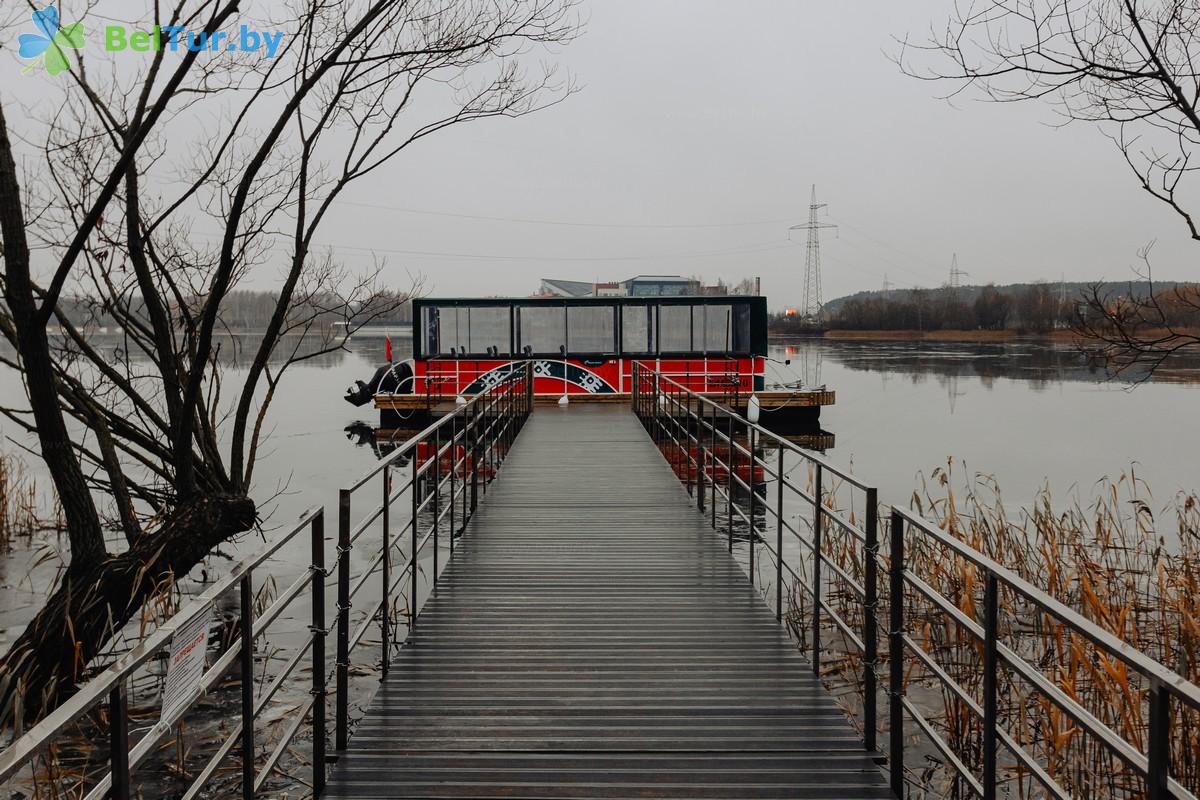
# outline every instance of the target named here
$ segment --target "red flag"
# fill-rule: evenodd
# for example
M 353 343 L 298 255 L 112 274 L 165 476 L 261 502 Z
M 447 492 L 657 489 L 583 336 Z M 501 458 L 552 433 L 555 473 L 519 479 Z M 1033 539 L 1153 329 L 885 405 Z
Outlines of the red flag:
M 392 352 L 392 343 L 389 335 L 385 337 L 385 355 L 387 363 L 391 363 L 393 359 Z

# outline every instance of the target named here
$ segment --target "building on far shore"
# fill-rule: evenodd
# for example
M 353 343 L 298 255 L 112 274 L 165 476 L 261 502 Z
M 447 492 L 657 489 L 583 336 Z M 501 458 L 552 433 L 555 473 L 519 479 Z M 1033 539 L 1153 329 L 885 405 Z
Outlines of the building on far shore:
M 638 275 L 623 281 L 591 282 L 543 278 L 535 296 L 572 298 L 589 297 L 652 296 L 677 296 L 711 294 L 712 287 L 705 287 L 697 279 L 674 275 Z

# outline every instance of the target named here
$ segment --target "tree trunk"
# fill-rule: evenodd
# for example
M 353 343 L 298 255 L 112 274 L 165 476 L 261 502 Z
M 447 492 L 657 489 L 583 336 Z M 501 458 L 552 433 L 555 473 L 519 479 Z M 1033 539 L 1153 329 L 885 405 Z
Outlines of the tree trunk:
M 9 723 L 18 712 L 29 722 L 42 718 L 74 693 L 88 663 L 100 653 L 110 638 L 137 614 L 143 603 L 171 581 L 186 575 L 218 544 L 251 527 L 257 519 L 253 500 L 239 496 L 211 496 L 196 499 L 175 511 L 158 530 L 142 536 L 124 553 L 91 563 L 75 564 L 0 662 L 0 718 Z

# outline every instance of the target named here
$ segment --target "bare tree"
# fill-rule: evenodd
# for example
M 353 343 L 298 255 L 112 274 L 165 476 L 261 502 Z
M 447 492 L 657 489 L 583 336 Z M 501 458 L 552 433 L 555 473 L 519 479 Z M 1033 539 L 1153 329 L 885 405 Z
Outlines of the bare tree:
M 1177 215 L 1193 239 L 1200 240 L 1200 228 L 1187 201 L 1196 169 L 1191 162 L 1200 138 L 1200 0 L 970 0 L 957 4 L 945 28 L 923 43 L 903 41 L 899 62 L 908 75 L 956 84 L 951 96 L 972 89 L 997 102 L 1042 101 L 1050 102 L 1066 122 L 1096 123 L 1110 137 L 1142 188 Z M 1157 318 L 1153 305 L 1135 308 L 1140 299 L 1126 298 L 1119 313 L 1112 314 L 1112 298 L 1095 291 L 1084 295 L 1082 313 L 1091 322 L 1079 328 L 1086 337 L 1097 335 L 1095 352 L 1117 366 L 1141 362 L 1152 368 L 1160 364 L 1162 356 L 1196 344 L 1196 337 L 1185 330 L 1159 328 L 1147 339 L 1144 326 L 1128 327 L 1137 320 Z M 935 67 L 925 63 L 929 53 L 939 56 Z
M 49 599 L 0 662 L 0 708 L 36 718 L 67 697 L 86 668 L 157 587 L 187 573 L 218 544 L 252 529 L 260 511 L 253 470 L 271 400 L 288 366 L 340 347 L 354 327 L 395 311 L 408 297 L 379 285 L 377 267 L 357 275 L 314 244 L 330 208 L 346 189 L 433 133 L 470 120 L 528 114 L 560 100 L 574 89 L 549 66 L 527 74 L 519 57 L 534 47 L 565 42 L 578 30 L 570 0 L 299 0 L 269 5 L 270 19 L 250 19 L 235 0 L 178 0 L 143 21 L 144 27 L 181 26 L 210 36 L 242 26 L 285 33 L 273 58 L 164 49 L 150 52 L 133 78 L 110 62 L 85 61 L 81 51 L 67 54 L 71 69 L 57 78 L 64 97 L 52 115 L 12 131 L 9 101 L 0 102 L 0 223 L 4 264 L 0 332 L 17 350 L 8 366 L 21 372 L 29 407 L 2 410 L 34 437 L 60 497 L 69 534 L 69 562 Z M 264 272 L 275 277 L 275 303 L 237 385 L 222 383 L 220 361 L 227 304 L 238 287 Z M 118 324 L 121 344 L 113 351 L 77 313 L 81 308 Z

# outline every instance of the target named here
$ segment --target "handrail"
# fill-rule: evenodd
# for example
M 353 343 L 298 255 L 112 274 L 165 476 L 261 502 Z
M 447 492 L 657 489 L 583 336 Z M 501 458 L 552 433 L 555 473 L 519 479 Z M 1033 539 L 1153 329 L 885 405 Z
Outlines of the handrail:
M 337 553 L 333 569 L 337 576 L 334 749 L 343 752 L 349 743 L 350 713 L 349 706 L 351 658 L 370 630 L 378 626 L 380 645 L 377 662 L 382 676 L 386 677 L 395 646 L 404 641 L 397 633 L 401 627 L 413 631 L 420 608 L 419 559 L 427 546 L 431 546 L 433 562 L 429 580 L 435 587 L 439 579 L 440 542 L 444 531 L 453 554 L 456 538 L 474 513 L 480 493 L 485 494 L 497 466 L 502 462 L 533 407 L 533 371 L 531 361 L 514 361 L 481 392 L 415 434 L 339 491 Z M 352 576 L 351 554 L 361 545 L 363 535 L 378 526 L 380 545 L 357 576 Z M 379 499 L 357 523 L 353 520 L 355 494 L 381 478 Z M 356 623 L 351 620 L 358 594 L 378 576 L 378 599 L 367 599 Z M 391 522 L 395 506 L 406 493 L 409 497 L 406 522 L 399 531 L 393 531 Z M 407 606 L 406 620 L 397 619 L 392 609 L 397 590 Z M 393 557 L 406 557 L 406 563 L 396 572 Z M 397 475 L 406 475 L 400 488 L 393 487 Z M 408 539 L 407 553 L 400 538 Z
M 714 528 L 723 531 L 733 553 L 735 537 L 745 541 L 751 579 L 759 546 L 774 560 L 776 617 L 783 622 L 784 574 L 790 575 L 792 603 L 799 588 L 809 607 L 810 631 L 801 643 L 819 675 L 825 648 L 821 638 L 825 628 L 841 634 L 842 647 L 862 658 L 859 696 L 865 749 L 875 752 L 878 734 L 885 731 L 892 790 L 901 797 L 908 779 L 904 758 L 914 749 L 905 721 L 942 756 L 959 788 L 988 800 L 996 798 L 1001 750 L 1010 754 L 1009 776 L 1059 799 L 1073 796 L 1061 783 L 1065 774 L 1049 764 L 998 713 L 1000 675 L 1008 677 L 1072 719 L 1082 735 L 1108 753 L 1143 783 L 1148 800 L 1196 800 L 1195 787 L 1183 787 L 1171 774 L 1172 701 L 1200 712 L 1200 687 L 1088 619 L 981 552 L 911 510 L 880 506 L 876 488 L 821 457 L 740 416 L 736 411 L 639 362 L 634 364 L 633 409 Z M 1000 637 L 997 623 L 1003 592 L 1025 601 L 1033 611 L 1051 617 L 1096 650 L 1142 678 L 1149 721 L 1143 741 L 1131 741 L 1096 717 L 1068 690 Z M 962 631 L 982 652 L 980 697 L 957 680 L 937 652 L 920 648 L 905 595 L 911 593 L 927 602 L 941 625 Z M 972 616 L 939 591 L 937 583 L 906 556 L 921 541 L 938 547 L 975 568 L 981 588 Z M 930 718 L 928 701 L 907 692 L 914 667 L 961 705 L 983 745 L 961 753 Z M 836 510 L 831 478 L 864 495 L 864 514 L 852 518 Z M 785 520 L 789 499 L 810 510 L 805 533 Z M 787 478 L 792 469 L 808 465 L 813 485 L 811 493 Z M 888 514 L 888 553 L 880 554 L 880 512 Z M 789 565 L 784 533 L 801 547 L 798 566 Z M 886 720 L 879 718 L 878 696 L 886 699 Z M 840 561 L 829 537 L 840 537 Z M 887 655 L 879 653 L 879 638 L 887 639 Z M 767 500 L 773 483 L 775 507 Z M 777 451 L 769 460 L 763 447 Z M 789 468 L 784 455 L 798 462 Z
M 323 546 L 323 509 L 317 506 L 305 512 L 291 528 L 253 556 L 247 557 L 105 670 L 87 681 L 80 690 L 0 753 L 0 784 L 12 779 L 69 727 L 107 698 L 110 741 L 110 771 L 85 793 L 88 798 L 104 796 L 126 800 L 131 794 L 131 772 L 170 730 L 174 722 L 157 721 L 130 750 L 129 745 L 128 683 L 134 674 L 169 646 L 176 631 L 210 609 L 214 601 L 235 587 L 240 587 L 240 635 L 221 658 L 207 668 L 179 713 L 185 716 L 207 691 L 228 675 L 235 662 L 240 662 L 242 691 L 240 730 L 250 732 L 242 742 L 243 788 L 266 776 L 274 766 L 270 764 L 255 776 L 254 723 L 266 706 L 253 702 L 253 646 L 283 609 L 309 587 L 312 598 L 312 629 L 294 658 L 298 661 L 310 652 L 313 666 L 313 695 L 322 699 L 314 725 L 322 726 L 324 702 L 321 676 L 324 661 Z M 261 619 L 253 619 L 253 573 L 306 528 L 311 532 L 313 560 L 308 569 Z M 210 775 L 233 747 L 227 744 L 218 749 L 200 773 Z M 323 755 L 319 772 L 314 768 L 314 786 L 323 784 Z M 72 792 L 82 795 L 87 775 Z
M 235 749 L 241 756 L 240 797 L 252 800 L 275 769 L 306 722 L 311 720 L 313 748 L 311 784 L 314 798 L 323 792 L 327 771 L 325 711 L 329 686 L 325 673 L 325 577 L 337 574 L 335 689 L 335 749 L 343 750 L 348 739 L 349 671 L 351 653 L 376 615 L 383 636 L 382 671 L 386 676 L 390 653 L 392 591 L 407 578 L 411 588 L 409 629 L 415 620 L 417 599 L 417 557 L 426 543 L 433 542 L 436 582 L 438 531 L 448 515 L 452 551 L 457 501 L 462 503 L 461 527 L 475 509 L 481 481 L 483 493 L 532 407 L 532 373 L 528 364 L 514 365 L 487 389 L 414 435 L 340 491 L 338 555 L 326 571 L 323 508 L 307 510 L 293 527 L 254 555 L 244 559 L 126 654 L 88 682 L 79 691 L 0 754 L 0 784 L 10 780 L 75 723 L 108 698 L 107 716 L 111 748 L 109 772 L 83 777 L 69 791 L 90 800 L 106 797 L 129 800 L 133 789 L 131 775 L 141 761 L 154 752 L 175 721 L 154 723 L 130 748 L 128 682 L 137 672 L 169 646 L 175 633 L 236 587 L 240 588 L 240 633 L 229 649 L 208 666 L 184 704 L 184 715 L 236 667 L 240 668 L 241 717 L 197 771 L 182 796 L 195 798 Z M 311 597 L 312 620 L 306 637 L 255 697 L 254 644 L 306 589 Z M 305 529 L 311 530 L 312 559 L 306 573 L 290 583 L 258 618 L 254 618 L 253 573 Z M 307 656 L 311 669 L 310 695 L 263 760 L 256 751 L 256 721 Z M 393 543 L 388 525 L 392 506 L 406 492 L 412 495 L 412 518 L 402 531 L 412 536 L 409 564 L 394 579 L 390 572 Z M 351 552 L 361 536 L 382 517 L 382 547 L 351 590 Z M 351 600 L 380 568 L 384 575 L 382 598 L 352 636 L 350 629 Z M 350 532 L 351 495 L 383 474 L 383 504 Z M 396 469 L 412 464 L 409 485 L 393 491 L 392 478 Z M 421 517 L 432 505 L 430 530 L 418 539 Z M 438 509 L 447 481 L 450 485 L 449 507 Z M 425 499 L 416 499 L 423 487 Z

